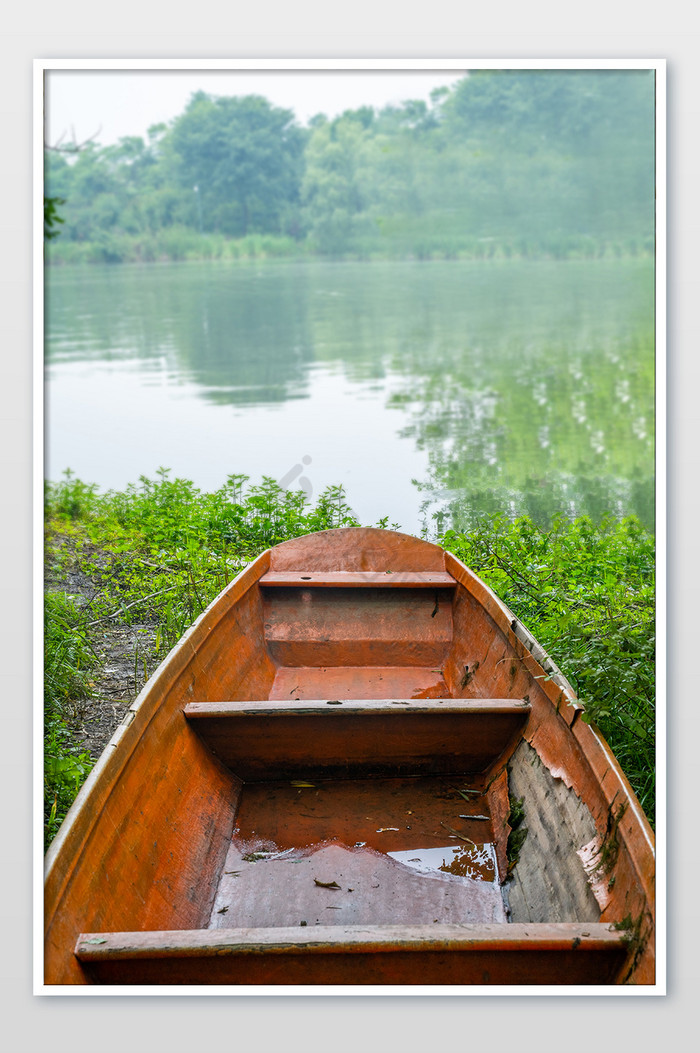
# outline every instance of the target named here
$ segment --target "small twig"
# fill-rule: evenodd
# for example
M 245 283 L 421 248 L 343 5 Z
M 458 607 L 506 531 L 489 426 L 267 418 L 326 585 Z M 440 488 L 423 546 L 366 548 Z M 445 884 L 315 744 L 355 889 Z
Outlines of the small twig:
M 203 609 L 205 605 L 202 601 L 200 596 L 197 591 L 196 584 L 193 573 L 191 567 L 187 568 L 189 578 L 191 582 L 194 593 L 198 603 L 201 609 Z M 203 581 L 207 579 L 202 579 Z
M 174 570 L 180 570 L 184 568 L 177 564 L 166 565 L 162 564 L 156 564 L 142 558 L 138 560 L 143 566 L 147 566 L 159 571 L 168 572 Z
M 442 821 L 439 821 L 441 825 L 459 839 L 472 845 L 476 850 L 477 846 L 471 839 L 460 833 Z
M 177 583 L 164 589 L 151 593 L 136 600 L 129 604 L 86 624 L 87 627 L 91 627 L 101 622 L 118 616 L 124 613 L 133 607 L 171 591 L 179 587 Z M 203 584 L 207 579 L 203 578 L 198 581 L 197 584 Z
M 75 136 L 75 131 L 72 127 L 73 139 L 72 143 L 63 144 L 66 134 L 65 130 L 55 144 L 51 144 L 46 142 L 44 144 L 45 149 L 49 151 L 66 154 L 78 153 L 87 145 L 95 141 L 102 129 L 101 124 L 97 131 L 91 136 L 82 142 L 78 143 Z

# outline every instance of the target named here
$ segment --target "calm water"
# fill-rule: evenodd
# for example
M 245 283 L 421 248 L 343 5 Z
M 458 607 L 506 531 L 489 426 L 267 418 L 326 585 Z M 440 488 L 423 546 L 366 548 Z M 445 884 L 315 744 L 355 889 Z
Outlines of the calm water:
M 217 489 L 230 473 L 245 473 L 256 484 L 264 474 L 316 496 L 329 484 L 342 483 L 355 513 L 368 524 L 384 516 L 415 533 L 438 512 L 442 526 L 463 523 L 480 511 L 528 512 L 543 523 L 553 513 L 636 513 L 652 527 L 654 414 L 653 263 L 647 260 L 577 262 L 449 262 L 185 264 L 52 269 L 47 278 L 46 426 L 47 477 L 57 479 L 66 468 L 104 488 L 120 488 L 163 466 L 207 489 Z

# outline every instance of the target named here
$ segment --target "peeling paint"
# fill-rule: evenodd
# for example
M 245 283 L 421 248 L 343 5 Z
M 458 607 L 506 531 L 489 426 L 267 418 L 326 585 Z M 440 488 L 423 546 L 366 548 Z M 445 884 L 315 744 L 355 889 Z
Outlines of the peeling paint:
M 598 903 L 602 914 L 610 901 L 610 891 L 609 882 L 601 872 L 598 860 L 600 855 L 601 847 L 601 840 L 597 836 L 581 848 L 577 850 L 577 854 L 581 860 L 585 872 L 588 878 L 589 884 Z

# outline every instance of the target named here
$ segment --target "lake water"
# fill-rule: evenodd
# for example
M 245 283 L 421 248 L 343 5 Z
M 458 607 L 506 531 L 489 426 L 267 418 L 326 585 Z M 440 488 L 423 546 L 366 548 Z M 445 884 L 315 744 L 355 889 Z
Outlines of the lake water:
M 552 514 L 636 514 L 653 527 L 654 487 L 654 273 L 651 259 L 587 261 L 291 262 L 169 264 L 49 269 L 46 294 L 46 475 L 56 481 L 66 468 L 103 488 L 122 488 L 163 466 L 206 490 L 219 488 L 229 474 L 244 473 L 256 484 L 265 474 L 317 497 L 326 486 L 341 483 L 360 521 L 370 524 L 385 516 L 411 533 L 437 525 L 464 524 L 481 511 L 526 512 L 544 524 Z

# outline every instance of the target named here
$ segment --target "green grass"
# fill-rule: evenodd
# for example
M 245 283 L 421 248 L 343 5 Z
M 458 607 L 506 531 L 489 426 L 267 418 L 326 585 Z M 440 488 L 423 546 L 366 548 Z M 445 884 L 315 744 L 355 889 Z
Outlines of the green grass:
M 84 617 L 64 592 L 46 594 L 44 613 L 44 645 L 45 658 L 44 681 L 44 748 L 45 759 L 44 812 L 45 846 L 49 844 L 92 766 L 89 754 L 74 741 L 69 725 L 90 693 L 89 676 L 96 663 L 96 657 L 90 645 Z
M 105 229 L 89 241 L 70 240 L 64 236 L 46 243 L 46 262 L 51 265 L 79 264 L 154 263 L 166 261 L 255 260 L 274 259 L 302 260 L 314 257 L 357 260 L 416 259 L 420 260 L 491 259 L 590 259 L 653 256 L 653 241 L 632 238 L 612 241 L 572 234 L 566 235 L 501 236 L 482 238 L 463 232 L 472 228 L 451 214 L 432 213 L 422 217 L 399 215 L 371 220 L 366 216 L 361 230 L 333 245 L 322 246 L 310 236 L 300 240 L 289 236 L 257 233 L 235 238 L 218 233 L 200 233 L 193 228 L 182 226 L 164 227 L 152 233 L 132 234 Z
M 316 530 L 359 525 L 340 486 L 327 489 L 311 507 L 301 491 L 284 491 L 270 478 L 253 487 L 245 476 L 233 474 L 217 492 L 207 493 L 161 469 L 154 480 L 143 477 L 125 490 L 102 493 L 69 474 L 46 488 L 47 561 L 55 567 L 62 557 L 55 539 L 68 540 L 75 565 L 99 584 L 92 600 L 80 608 L 60 593 L 48 593 L 46 608 L 46 744 L 45 813 L 47 841 L 53 836 L 92 764 L 70 733 L 71 718 L 90 696 L 90 675 L 97 663 L 90 639 L 106 622 L 155 624 L 158 659 L 164 657 L 200 613 L 247 562 L 272 545 Z M 509 520 L 494 518 L 466 532 L 447 531 L 439 540 L 492 587 L 560 666 L 585 705 L 586 719 L 599 724 L 653 824 L 654 813 L 655 755 L 654 717 L 654 538 L 635 519 L 607 520 L 597 527 L 589 519 L 557 520 L 549 530 L 538 529 L 529 519 Z
M 245 237 L 231 238 L 219 233 L 201 234 L 192 228 L 178 226 L 163 228 L 153 233 L 131 234 L 106 231 L 92 241 L 75 241 L 64 238 L 51 241 L 46 247 L 46 259 L 49 264 L 154 263 L 165 261 L 278 259 L 283 258 L 301 259 L 309 255 L 309 247 L 288 236 L 265 234 L 251 234 Z

